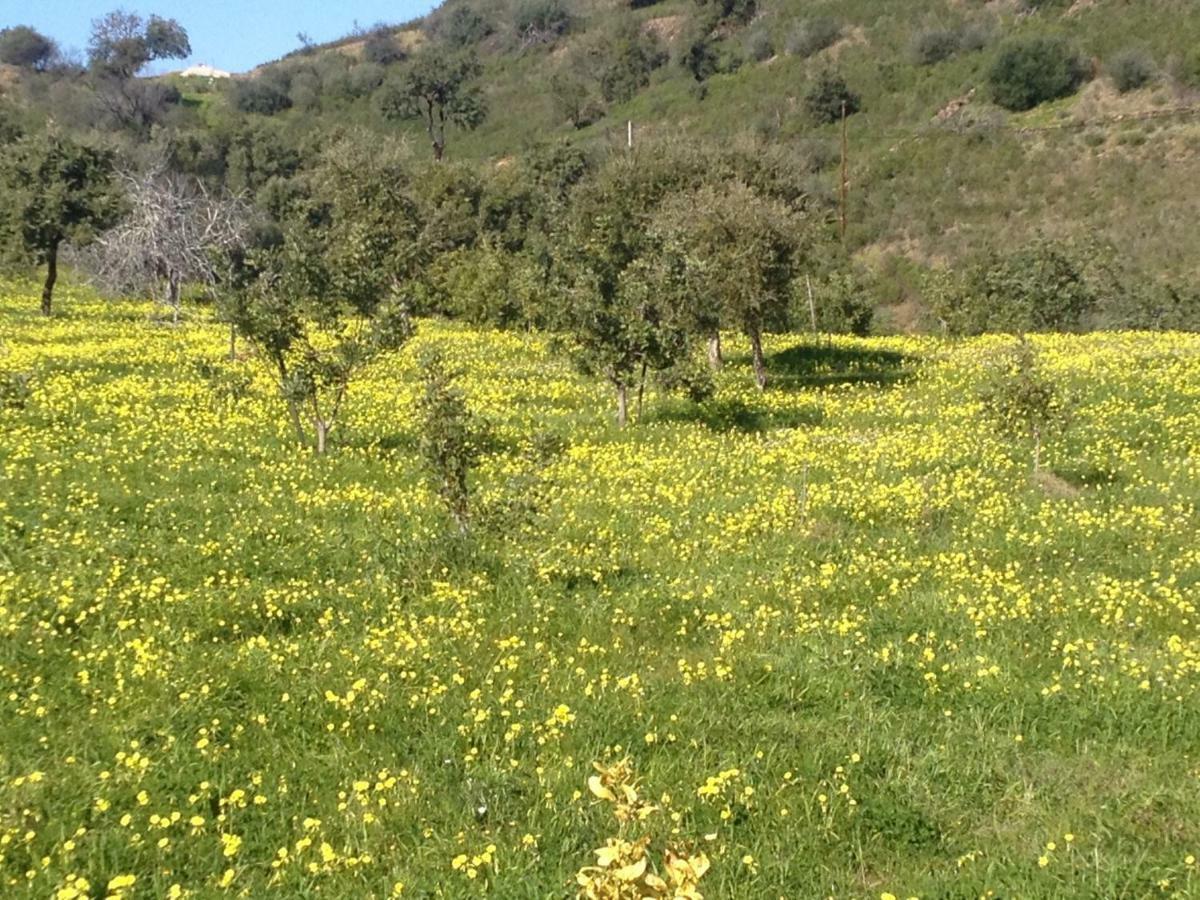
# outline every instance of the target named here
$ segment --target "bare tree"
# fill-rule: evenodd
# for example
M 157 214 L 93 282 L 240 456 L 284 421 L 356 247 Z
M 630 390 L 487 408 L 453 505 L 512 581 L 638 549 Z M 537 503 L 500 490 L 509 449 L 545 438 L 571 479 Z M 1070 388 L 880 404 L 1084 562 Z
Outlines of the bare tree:
M 212 196 L 201 181 L 169 172 L 161 161 L 143 173 L 121 175 L 130 213 L 118 225 L 100 236 L 80 261 L 102 288 L 115 292 L 144 291 L 170 308 L 173 321 L 177 324 L 181 306 L 181 289 L 185 283 L 196 283 L 212 289 L 228 275 L 234 256 L 246 246 L 249 229 L 249 209 L 238 196 Z

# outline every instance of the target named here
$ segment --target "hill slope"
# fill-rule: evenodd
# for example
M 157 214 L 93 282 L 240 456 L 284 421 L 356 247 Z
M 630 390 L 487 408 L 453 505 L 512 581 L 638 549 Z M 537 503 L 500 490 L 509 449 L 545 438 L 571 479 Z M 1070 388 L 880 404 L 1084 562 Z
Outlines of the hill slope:
M 229 84 L 181 82 L 184 103 L 179 118 L 203 129 L 265 128 L 293 143 L 347 125 L 409 135 L 418 149 L 427 142 L 419 122 L 386 122 L 379 110 L 379 91 L 402 76 L 417 53 L 468 54 L 481 62 L 479 82 L 490 113 L 476 131 L 449 133 L 450 158 L 495 161 L 520 153 L 534 142 L 563 139 L 594 147 L 623 146 L 629 121 L 638 141 L 662 135 L 724 139 L 749 132 L 791 148 L 813 194 L 835 203 L 841 182 L 839 124 L 815 122 L 805 96 L 824 73 L 837 73 L 861 99 L 861 110 L 848 120 L 849 176 L 848 241 L 862 259 L 893 275 L 895 302 L 904 301 L 910 266 L 947 264 L 987 247 L 1009 247 L 1038 233 L 1110 241 L 1135 270 L 1185 280 L 1200 274 L 1192 231 L 1200 215 L 1200 192 L 1179 189 L 1200 180 L 1200 6 L 1189 0 L 887 0 L 502 0 L 449 0 L 424 19 L 296 52 Z M 1038 36 L 1060 36 L 1088 62 L 1089 77 L 1072 95 L 1024 112 L 1008 112 L 993 103 L 987 76 L 1006 43 Z M 236 93 L 249 82 L 271 87 L 279 102 L 270 116 L 238 109 Z M 1144 84 L 1121 93 L 1113 79 L 1131 64 L 1144 70 Z M 397 52 L 380 54 L 371 44 L 383 40 Z
M 694 0 L 663 0 L 632 11 L 627 0 L 578 0 L 560 5 L 570 16 L 565 33 L 539 41 L 529 39 L 518 24 L 535 8 L 555 3 L 482 4 L 468 0 L 450 0 L 427 19 L 403 27 L 404 44 L 443 40 L 478 16 L 481 34 L 455 38 L 478 54 L 491 115 L 474 133 L 451 136 L 451 153 L 460 158 L 496 158 L 518 153 L 531 141 L 557 136 L 595 145 L 622 142 L 630 120 L 639 139 L 659 134 L 723 137 L 749 131 L 793 147 L 812 172 L 811 190 L 833 196 L 840 184 L 838 125 L 816 125 L 804 107 L 805 91 L 822 72 L 837 71 L 862 98 L 862 111 L 850 119 L 850 240 L 866 257 L 882 264 L 895 257 L 937 264 L 989 245 L 1006 245 L 1037 233 L 1109 239 L 1145 271 L 1188 276 L 1200 271 L 1189 244 L 1200 209 L 1200 194 L 1178 188 L 1200 179 L 1200 93 L 1190 83 L 1200 42 L 1200 7 L 1183 0 L 1080 0 L 1074 4 L 913 0 L 830 2 L 806 0 L 762 0 L 748 21 L 726 18 L 711 33 L 714 72 L 700 85 L 682 63 L 707 8 Z M 1075 95 L 1022 113 L 1010 113 L 990 102 L 987 75 L 1004 41 L 1041 34 L 1062 35 L 1091 61 L 1092 77 Z M 604 94 L 604 81 L 634 27 L 657 49 L 661 61 L 633 91 Z M 1146 86 L 1121 94 L 1111 78 L 1121 56 L 1132 52 L 1152 65 Z M 369 99 L 316 113 L 318 120 L 352 118 L 371 121 Z M 577 129 L 566 118 L 573 90 L 595 121 Z M 948 34 L 958 42 L 943 60 L 937 41 Z M 284 113 L 311 126 L 313 110 Z M 302 55 L 279 64 L 290 69 L 306 65 Z

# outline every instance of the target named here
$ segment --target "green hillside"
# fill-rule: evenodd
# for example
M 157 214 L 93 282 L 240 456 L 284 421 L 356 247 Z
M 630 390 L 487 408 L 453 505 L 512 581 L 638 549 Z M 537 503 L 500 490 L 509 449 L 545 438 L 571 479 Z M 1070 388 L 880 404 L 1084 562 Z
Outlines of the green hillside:
M 834 200 L 839 187 L 839 125 L 815 123 L 803 105 L 806 89 L 822 72 L 837 71 L 862 99 L 862 111 L 849 119 L 850 183 L 849 239 L 862 255 L 880 265 L 895 257 L 939 265 L 986 246 L 1011 244 L 1038 233 L 1108 239 L 1145 271 L 1193 276 L 1200 268 L 1190 246 L 1200 207 L 1200 194 L 1178 188 L 1200 179 L 1200 100 L 1194 64 L 1200 53 L 1200 7 L 1185 0 L 1097 0 L 1077 3 L 941 2 L 934 0 L 831 2 L 763 0 L 747 23 L 725 20 L 712 32 L 717 69 L 701 86 L 680 61 L 706 9 L 694 0 L 664 0 L 632 11 L 626 2 L 567 2 L 571 22 L 563 36 L 528 46 L 519 39 L 514 20 L 534 4 L 483 4 L 452 0 L 426 20 L 398 31 L 408 47 L 437 41 L 464 10 L 477 11 L 492 31 L 476 43 L 490 114 L 476 131 L 452 136 L 452 156 L 491 160 L 519 153 L 533 141 L 560 136 L 589 145 L 621 144 L 631 120 L 638 140 L 658 135 L 697 135 L 721 140 L 747 131 L 788 146 L 809 171 L 811 192 Z M 1009 112 L 992 103 L 987 74 L 1006 41 L 1043 34 L 1062 35 L 1091 62 L 1091 77 L 1074 95 L 1024 112 Z M 653 39 L 665 60 L 629 98 L 604 101 L 598 83 L 631 22 Z M 600 72 L 588 89 L 598 119 L 582 128 L 574 128 L 562 113 L 562 81 L 574 75 L 583 81 Z M 382 127 L 367 97 L 347 105 L 321 105 L 315 117 Z M 1148 60 L 1152 72 L 1144 86 L 1121 93 L 1114 84 L 1114 69 L 1128 53 Z M 322 66 L 312 56 L 298 55 L 276 68 L 297 73 Z M 281 115 L 295 127 L 311 128 L 315 111 L 294 108 Z M 948 58 L 930 63 L 942 34 L 960 37 Z M 832 25 L 837 36 L 831 45 L 806 55 Z M 403 128 L 418 144 L 424 139 L 417 122 Z M 360 52 L 353 42 L 340 52 Z
M 1200 272 L 1194 241 L 1200 193 L 1182 188 L 1200 181 L 1200 11 L 1192 0 L 887 0 L 502 0 L 450 0 L 422 20 L 357 32 L 329 45 L 309 46 L 229 81 L 162 77 L 159 110 L 130 128 L 114 127 L 85 70 L 36 73 L 4 68 L 0 101 L 26 120 L 46 118 L 120 142 L 141 162 L 149 144 L 168 145 L 176 167 L 238 191 L 249 191 L 274 218 L 293 189 L 280 186 L 348 128 L 404 137 L 419 160 L 430 145 L 421 120 L 393 115 L 410 73 L 424 61 L 468 60 L 479 67 L 467 80 L 482 100 L 477 128 L 448 128 L 447 158 L 495 169 L 533 149 L 565 140 L 600 156 L 625 145 L 629 122 L 638 144 L 666 138 L 724 144 L 750 136 L 786 153 L 795 180 L 825 209 L 834 210 L 841 192 L 841 133 L 836 96 L 826 121 L 813 113 L 811 94 L 823 78 L 842 77 L 859 110 L 847 118 L 847 248 L 882 277 L 877 300 L 888 308 L 876 325 L 903 330 L 936 327 L 924 296 L 923 270 L 959 265 L 987 250 L 1004 251 L 1040 236 L 1086 242 L 1115 259 L 1134 280 L 1189 282 Z M 1018 112 L 1000 105 L 991 74 L 1007 48 L 1039 39 L 1057 41 L 1079 72 L 1063 96 Z

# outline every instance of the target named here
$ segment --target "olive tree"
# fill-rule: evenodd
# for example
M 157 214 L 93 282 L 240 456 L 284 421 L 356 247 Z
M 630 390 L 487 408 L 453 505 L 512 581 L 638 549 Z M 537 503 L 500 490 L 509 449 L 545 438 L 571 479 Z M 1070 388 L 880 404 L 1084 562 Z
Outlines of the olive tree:
M 1034 475 L 1040 472 L 1044 440 L 1054 432 L 1064 430 L 1070 421 L 1070 401 L 1057 381 L 1045 371 L 1036 348 L 1022 336 L 1013 346 L 1002 352 L 992 365 L 979 395 L 986 415 L 1001 433 L 1027 442 L 1030 448 Z
M 408 172 L 401 155 L 387 147 L 368 146 L 362 140 L 346 139 L 327 150 L 313 174 L 313 205 L 289 225 L 282 246 L 251 259 L 258 276 L 247 288 L 231 295 L 225 302 L 224 317 L 250 342 L 276 383 L 299 442 L 321 455 L 327 451 L 330 433 L 340 421 L 353 383 L 383 354 L 403 347 L 413 332 L 408 302 L 415 230 L 414 206 L 408 195 Z
M 420 54 L 406 73 L 383 84 L 376 96 L 379 109 L 384 118 L 396 120 L 419 119 L 427 131 L 435 160 L 442 160 L 445 154 L 447 125 L 452 125 L 471 131 L 483 122 L 487 114 L 486 104 L 477 85 L 473 83 L 480 71 L 479 63 L 471 55 L 449 56 L 435 48 Z
M 74 141 L 53 129 L 24 137 L 7 146 L 0 162 L 0 186 L 6 199 L 0 214 L 8 219 L 3 232 L 10 235 L 19 256 L 47 269 L 41 297 L 41 313 L 46 316 L 51 315 L 53 294 L 57 280 L 60 250 L 68 241 L 83 245 L 115 220 L 119 209 L 118 197 L 113 184 L 113 156 L 110 151 Z
M 762 341 L 764 330 L 786 320 L 793 280 L 811 243 L 811 230 L 805 221 L 781 202 L 761 195 L 739 180 L 719 185 L 707 185 L 668 200 L 655 222 L 655 231 L 676 237 L 683 247 L 684 277 L 693 298 L 691 305 L 693 323 L 712 340 L 721 327 L 738 329 L 749 339 L 756 382 L 761 390 L 766 387 L 767 377 Z M 720 353 L 710 349 L 710 358 L 716 363 Z
M 99 105 L 118 127 L 144 131 L 160 119 L 163 110 L 169 103 L 178 101 L 178 91 L 163 83 L 138 77 L 148 64 L 157 60 L 186 58 L 192 52 L 186 30 L 175 20 L 152 15 L 147 20 L 135 14 L 117 10 L 93 21 L 88 50 L 88 59 L 92 86 Z
M 0 63 L 11 65 L 36 71 L 45 71 L 53 62 L 57 53 L 57 48 L 54 41 L 29 26 L 18 25 L 0 30 Z
M 580 186 L 572 200 L 563 247 L 558 250 L 556 266 L 567 297 L 561 324 L 572 335 L 576 357 L 586 371 L 604 376 L 616 393 L 616 419 L 619 426 L 627 424 L 630 395 L 635 388 L 640 392 L 648 373 L 665 373 L 689 359 L 693 333 L 680 300 L 684 297 L 679 280 L 684 273 L 667 246 L 649 226 L 664 197 L 704 179 L 703 160 L 694 154 L 669 152 L 669 148 L 654 148 L 646 154 L 622 154 L 611 159 L 594 179 Z

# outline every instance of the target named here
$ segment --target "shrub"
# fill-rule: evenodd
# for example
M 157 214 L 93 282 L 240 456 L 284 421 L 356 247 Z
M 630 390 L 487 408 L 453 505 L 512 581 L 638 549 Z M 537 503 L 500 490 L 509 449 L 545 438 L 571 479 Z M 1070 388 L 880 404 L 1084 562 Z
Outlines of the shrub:
M 483 433 L 481 425 L 468 407 L 464 395 L 455 384 L 455 374 L 447 369 L 440 355 L 433 351 L 422 360 L 424 375 L 424 392 L 418 407 L 421 429 L 419 445 L 431 486 L 445 505 L 461 532 L 465 534 L 468 529 L 470 509 L 469 474 L 480 458 Z
M 761 62 L 771 58 L 775 55 L 775 48 L 768 29 L 758 28 L 749 32 L 745 41 L 745 53 L 748 58 L 757 62 Z
M 475 8 L 468 6 L 460 6 L 455 8 L 446 15 L 437 20 L 435 34 L 440 40 L 454 48 L 463 49 L 476 45 L 493 32 L 493 27 L 490 21 Z
M 938 28 L 919 32 L 914 36 L 912 46 L 912 54 L 916 63 L 920 65 L 932 65 L 950 58 L 960 49 L 960 41 L 958 32 L 948 29 Z
M 571 25 L 571 15 L 562 0 L 524 0 L 516 9 L 514 20 L 514 28 L 518 37 L 527 43 L 536 43 L 550 41 L 565 33 Z
M 363 46 L 363 58 L 368 62 L 381 66 L 387 66 L 403 61 L 407 55 L 393 35 L 386 31 L 377 30 L 368 37 Z
M 42 71 L 49 65 L 55 56 L 56 50 L 54 42 L 34 29 L 27 26 L 15 26 L 0 30 L 0 63 Z
M 807 90 L 804 98 L 805 106 L 813 120 L 820 125 L 839 121 L 843 115 L 850 116 L 861 110 L 861 97 L 851 90 L 841 76 L 832 72 L 822 72 Z
M 972 53 L 983 49 L 991 40 L 991 30 L 987 24 L 978 23 L 963 26 L 957 33 L 959 51 L 965 53 Z
M 1156 72 L 1154 61 L 1146 52 L 1138 50 L 1126 50 L 1115 56 L 1107 67 L 1109 76 L 1120 93 L 1126 93 L 1144 87 L 1154 79 Z
M 234 83 L 231 95 L 232 104 L 240 112 L 264 115 L 273 115 L 290 107 L 292 103 L 289 93 L 289 86 L 284 79 L 261 76 Z
M 1029 441 L 1034 473 L 1040 472 L 1042 448 L 1045 439 L 1054 432 L 1064 430 L 1070 421 L 1070 403 L 1059 386 L 1044 370 L 1040 363 L 1036 349 L 1025 338 L 1021 338 L 1014 347 L 1002 354 L 989 373 L 979 396 L 986 415 L 1001 433 Z
M 1029 331 L 1067 331 L 1080 329 L 1085 316 L 1096 306 L 1098 296 L 1086 278 L 1082 266 L 1063 245 L 1042 238 L 1014 252 L 993 253 L 971 267 L 962 278 L 943 278 L 932 285 L 927 295 L 932 307 L 950 332 L 958 334 L 976 334 L 992 332 L 1021 333 Z
M 1001 51 L 989 73 L 988 78 L 995 103 L 1014 112 L 1028 110 L 1044 102 L 1067 96 L 1075 92 L 1087 77 L 1088 71 L 1086 62 L 1067 40 L 1057 37 L 1040 36 L 1011 41 Z
M 791 55 L 807 58 L 831 46 L 841 38 L 843 30 L 841 23 L 826 17 L 818 17 L 804 20 L 793 30 L 786 43 L 786 52 Z

